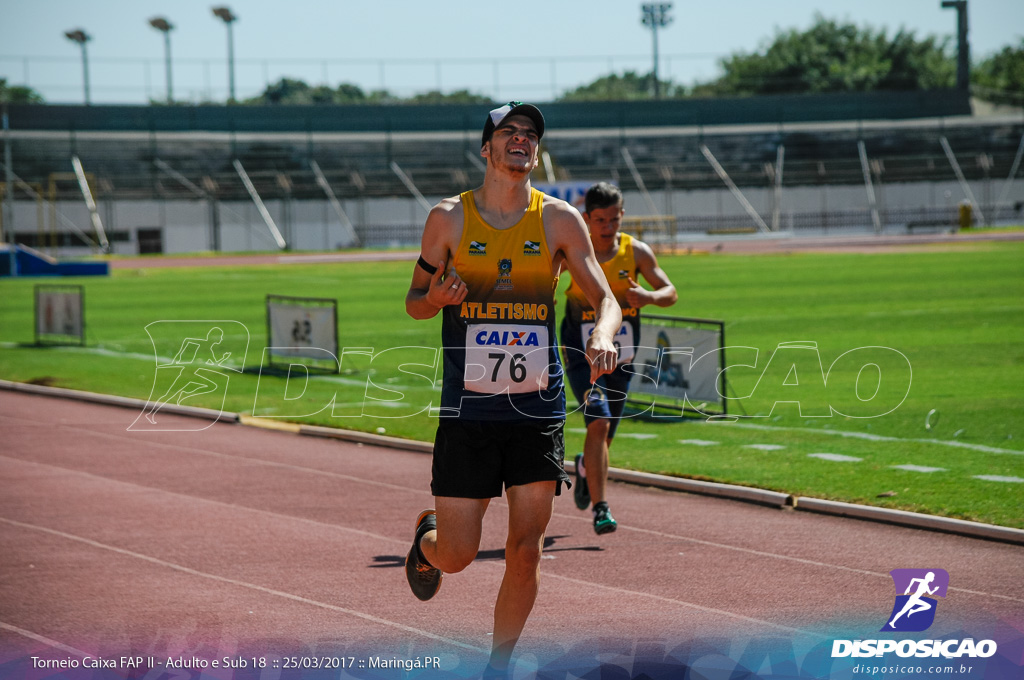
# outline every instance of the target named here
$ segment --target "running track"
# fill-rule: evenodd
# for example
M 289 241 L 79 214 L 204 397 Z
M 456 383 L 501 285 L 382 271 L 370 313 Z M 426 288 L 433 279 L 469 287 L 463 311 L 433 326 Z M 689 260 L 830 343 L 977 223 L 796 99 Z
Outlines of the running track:
M 447 576 L 438 596 L 428 604 L 416 601 L 407 588 L 402 566 L 417 512 L 430 505 L 428 455 L 222 423 L 200 431 L 127 432 L 137 413 L 128 409 L 0 390 L 0 677 L 49 677 L 25 668 L 29 655 L 58 658 L 104 655 L 206 656 L 333 653 L 358 658 L 439 655 L 450 671 L 440 677 L 470 677 L 486 663 L 492 606 L 503 569 L 502 550 L 507 508 L 502 498 L 491 503 L 479 557 L 464 573 Z M 737 659 L 746 640 L 786 639 L 806 648 L 840 638 L 876 638 L 893 605 L 894 589 L 888 573 L 893 568 L 942 568 L 950 573 L 950 590 L 927 637 L 1000 636 L 1000 652 L 1020 670 L 1024 624 L 1024 547 L 996 542 L 615 483 L 608 491 L 621 529 L 599 538 L 567 493 L 557 499 L 542 565 L 541 593 L 517 652 L 517 677 L 573 647 L 584 661 L 580 676 L 622 650 L 641 656 L 644 649 L 702 644 Z M 189 430 L 207 426 L 205 421 L 162 414 L 161 425 Z M 397 669 L 363 676 L 357 666 L 354 677 L 409 678 Z

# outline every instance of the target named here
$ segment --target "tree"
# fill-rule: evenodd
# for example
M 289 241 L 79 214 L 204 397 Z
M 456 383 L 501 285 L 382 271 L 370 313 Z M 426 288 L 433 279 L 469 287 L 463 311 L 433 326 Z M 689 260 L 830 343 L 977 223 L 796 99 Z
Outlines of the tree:
M 262 94 L 242 102 L 249 105 L 316 105 L 388 103 L 395 100 L 386 90 L 376 90 L 368 94 L 356 85 L 349 83 L 341 83 L 336 89 L 326 85 L 311 86 L 301 80 L 285 77 L 274 83 L 267 86 Z
M 369 92 L 366 98 L 366 103 L 371 104 L 392 104 L 401 103 L 401 99 L 393 95 L 387 89 L 378 89 Z
M 262 94 L 244 101 L 245 104 L 269 105 L 309 105 L 314 103 L 313 88 L 303 81 L 287 77 L 283 77 L 278 81 L 267 86 Z
M 339 104 L 345 104 L 364 103 L 368 98 L 361 88 L 356 85 L 348 83 L 341 83 L 334 91 L 333 102 Z
M 489 104 L 493 102 L 490 97 L 473 93 L 464 89 L 445 94 L 435 90 L 417 94 L 407 100 L 407 103 L 416 104 Z
M 912 32 L 901 30 L 890 40 L 885 30 L 861 29 L 850 23 L 838 23 L 818 14 L 811 28 L 803 32 L 795 30 L 777 31 L 774 40 L 753 54 L 736 53 L 719 62 L 726 74 L 717 80 L 695 86 L 692 93 L 699 96 L 732 96 L 789 93 L 935 89 L 952 87 L 955 83 L 955 58 L 947 52 L 948 39 L 926 38 L 918 41 Z
M 409 98 L 405 99 L 394 96 L 387 90 L 381 89 L 364 92 L 359 86 L 349 83 L 342 83 L 333 89 L 327 85 L 311 86 L 300 80 L 286 77 L 266 87 L 263 93 L 243 103 L 251 105 L 313 105 L 336 104 L 341 105 L 366 104 L 492 104 L 492 98 L 463 89 L 446 94 L 436 90 L 416 94 Z
M 644 74 L 639 74 L 634 71 L 625 71 L 621 76 L 613 74 L 601 77 L 589 84 L 581 86 L 562 95 L 558 100 L 563 102 L 586 101 L 622 101 L 651 99 L 653 87 L 653 77 L 652 73 Z M 682 87 L 674 84 L 670 81 L 661 81 L 661 92 L 665 93 L 665 97 L 669 98 L 682 95 L 684 91 Z
M 1024 104 L 1024 38 L 1017 47 L 1009 46 L 978 64 L 972 71 L 972 84 L 976 86 L 980 94 L 986 98 L 1019 104 Z
M 26 86 L 8 85 L 6 79 L 0 77 L 0 103 L 19 104 L 39 104 L 44 103 L 44 98 L 37 92 L 30 87 Z

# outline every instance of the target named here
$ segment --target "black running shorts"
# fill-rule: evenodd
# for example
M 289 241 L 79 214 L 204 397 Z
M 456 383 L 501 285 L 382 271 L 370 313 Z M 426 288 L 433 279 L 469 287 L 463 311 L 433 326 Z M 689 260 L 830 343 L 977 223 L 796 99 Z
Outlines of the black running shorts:
M 564 453 L 563 420 L 535 419 L 508 421 L 484 421 L 441 418 L 434 442 L 431 490 L 434 496 L 483 499 L 502 496 L 502 489 L 542 481 L 556 481 L 556 495 L 560 494 L 562 481 L 569 487 L 569 477 L 563 469 Z

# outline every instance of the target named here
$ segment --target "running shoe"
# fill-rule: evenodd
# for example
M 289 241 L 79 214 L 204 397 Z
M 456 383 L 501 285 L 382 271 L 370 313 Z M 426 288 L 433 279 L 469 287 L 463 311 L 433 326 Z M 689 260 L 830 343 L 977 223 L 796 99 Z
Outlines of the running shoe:
M 581 453 L 576 455 L 575 460 L 575 483 L 573 493 L 575 503 L 579 510 L 584 510 L 589 507 L 591 499 L 588 484 L 585 476 L 584 459 L 584 455 Z
M 594 508 L 594 530 L 599 535 L 614 532 L 617 527 L 617 523 L 611 514 L 607 503 L 602 501 L 596 504 Z
M 436 530 L 436 514 L 434 509 L 429 509 L 421 512 L 417 519 L 414 542 L 406 558 L 405 569 L 408 581 L 414 595 L 422 601 L 428 601 L 436 594 L 440 587 L 443 575 L 441 571 L 423 560 L 419 545 L 420 540 L 425 533 L 432 530 Z

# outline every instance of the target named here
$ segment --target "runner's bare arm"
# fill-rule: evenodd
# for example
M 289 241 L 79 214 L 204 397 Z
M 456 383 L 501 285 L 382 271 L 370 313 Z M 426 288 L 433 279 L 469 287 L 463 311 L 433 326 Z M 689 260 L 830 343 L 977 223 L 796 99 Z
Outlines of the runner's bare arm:
M 679 298 L 675 287 L 658 264 L 655 254 L 647 244 L 635 239 L 633 245 L 635 259 L 639 273 L 653 286 L 655 290 L 646 290 L 630 278 L 631 288 L 626 294 L 627 302 L 633 307 L 640 308 L 651 304 L 661 307 L 668 307 L 674 304 Z
M 436 270 L 430 273 L 417 261 L 406 300 L 406 311 L 413 319 L 431 319 L 445 306 L 461 303 L 468 293 L 467 286 L 448 264 L 452 252 L 457 245 L 456 235 L 461 235 L 462 211 L 457 198 L 444 200 L 432 209 L 426 222 L 421 243 L 421 259 Z
M 618 352 L 612 341 L 622 324 L 621 310 L 612 293 L 594 252 L 587 228 L 579 213 L 565 202 L 552 199 L 546 202 L 544 210 L 544 222 L 550 248 L 556 261 L 560 254 L 573 279 L 581 289 L 592 307 L 597 311 L 594 330 L 587 342 L 586 353 L 591 365 L 591 382 L 595 381 L 599 376 L 613 371 L 617 363 Z

